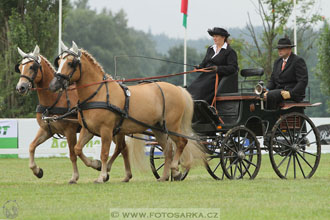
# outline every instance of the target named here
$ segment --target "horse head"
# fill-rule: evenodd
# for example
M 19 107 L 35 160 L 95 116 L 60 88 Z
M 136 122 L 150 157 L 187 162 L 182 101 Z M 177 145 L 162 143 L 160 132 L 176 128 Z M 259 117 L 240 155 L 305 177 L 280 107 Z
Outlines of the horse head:
M 22 61 L 16 64 L 15 67 L 15 71 L 20 74 L 20 78 L 17 84 L 16 89 L 18 93 L 23 94 L 27 94 L 30 89 L 34 87 L 34 84 L 40 82 L 38 81 L 42 80 L 43 76 L 41 65 L 41 59 L 40 54 L 39 55 L 40 50 L 37 44 L 33 52 L 28 54 L 23 52 L 20 48 L 18 48 L 18 52 L 22 57 Z
M 55 76 L 49 85 L 50 90 L 54 92 L 60 89 L 64 89 L 66 88 L 74 82 L 78 81 L 80 79 L 81 73 L 81 64 L 80 60 L 81 56 L 81 51 L 73 41 L 72 43 L 72 47 L 69 49 L 65 46 L 63 42 L 61 42 L 61 45 L 63 52 L 55 59 L 54 64 L 57 69 Z

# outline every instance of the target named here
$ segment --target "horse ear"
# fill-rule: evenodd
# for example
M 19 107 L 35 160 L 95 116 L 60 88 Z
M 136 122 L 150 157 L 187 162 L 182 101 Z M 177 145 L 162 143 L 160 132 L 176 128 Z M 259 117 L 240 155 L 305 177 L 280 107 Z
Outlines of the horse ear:
M 19 47 L 17 48 L 19 53 L 23 58 L 27 56 L 26 52 L 25 54 Z
M 79 51 L 78 47 L 74 41 L 72 41 L 72 49 L 74 53 L 78 54 L 79 52 Z
M 34 57 L 38 57 L 40 52 L 40 49 L 38 45 L 36 45 L 34 51 L 33 50 L 33 55 Z
M 61 41 L 60 45 L 61 43 L 61 49 L 64 51 L 68 50 L 68 48 L 69 47 L 65 46 L 65 44 Z

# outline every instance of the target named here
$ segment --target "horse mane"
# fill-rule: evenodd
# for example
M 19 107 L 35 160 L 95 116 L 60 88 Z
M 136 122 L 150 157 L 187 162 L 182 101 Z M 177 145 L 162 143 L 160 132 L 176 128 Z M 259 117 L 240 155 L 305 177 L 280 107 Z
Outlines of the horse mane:
M 48 59 L 41 55 L 39 55 L 45 62 L 48 67 L 51 68 L 52 71 L 55 72 L 56 72 L 55 68 L 54 68 L 48 60 Z
M 110 74 L 106 73 L 103 68 L 99 63 L 100 62 L 97 62 L 95 58 L 85 50 L 83 49 L 81 49 L 81 51 L 87 58 L 87 59 L 97 66 L 103 74 L 107 75 L 107 77 L 112 78 Z

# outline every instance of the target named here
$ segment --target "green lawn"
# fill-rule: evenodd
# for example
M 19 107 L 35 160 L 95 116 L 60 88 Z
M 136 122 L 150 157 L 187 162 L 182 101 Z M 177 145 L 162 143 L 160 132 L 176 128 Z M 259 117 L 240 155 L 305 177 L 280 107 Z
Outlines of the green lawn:
M 267 155 L 263 155 L 261 168 L 256 180 L 214 181 L 203 167 L 199 167 L 192 170 L 184 182 L 170 182 L 160 183 L 156 181 L 150 171 L 143 173 L 133 170 L 133 178 L 130 183 L 121 183 L 124 173 L 122 157 L 118 159 L 113 167 L 110 178 L 110 182 L 103 184 L 93 184 L 94 179 L 98 176 L 98 172 L 86 167 L 79 161 L 80 178 L 77 185 L 71 185 L 67 183 L 71 177 L 71 161 L 67 158 L 36 159 L 37 164 L 44 169 L 44 178 L 38 179 L 34 176 L 28 167 L 28 159 L 0 159 L 0 207 L 4 205 L 8 200 L 16 200 L 19 207 L 17 219 L 110 219 L 110 208 L 221 208 L 221 219 L 330 219 L 330 154 L 322 154 L 320 164 L 315 174 L 311 179 L 283 180 L 279 179 L 273 171 Z M 6 219 L 2 208 L 0 210 L 0 219 Z

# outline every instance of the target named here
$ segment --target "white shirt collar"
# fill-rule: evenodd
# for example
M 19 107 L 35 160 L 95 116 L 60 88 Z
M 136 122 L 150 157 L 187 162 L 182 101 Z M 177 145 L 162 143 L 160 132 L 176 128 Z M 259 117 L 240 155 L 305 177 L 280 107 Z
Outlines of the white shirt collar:
M 228 44 L 227 43 L 226 41 L 218 52 L 217 51 L 217 45 L 215 44 L 211 46 L 213 49 L 215 54 L 211 57 L 213 58 L 217 55 L 218 55 L 219 52 L 223 49 L 227 49 Z

